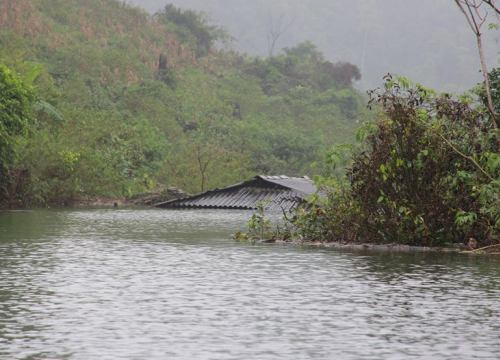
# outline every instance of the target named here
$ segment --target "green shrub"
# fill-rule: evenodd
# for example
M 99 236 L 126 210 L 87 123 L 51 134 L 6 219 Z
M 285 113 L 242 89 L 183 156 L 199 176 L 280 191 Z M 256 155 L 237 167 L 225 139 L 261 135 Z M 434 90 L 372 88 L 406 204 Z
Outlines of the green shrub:
M 472 237 L 481 245 L 499 243 L 500 217 L 500 162 L 498 130 L 484 107 L 479 103 L 472 103 L 470 98 L 456 99 L 448 95 L 439 95 L 420 86 L 413 86 L 404 78 L 394 79 L 388 75 L 384 88 L 371 92 L 371 104 L 376 104 L 382 109 L 384 114 L 364 143 L 355 153 L 347 173 L 350 182 L 331 181 L 325 188 L 329 199 L 323 204 L 314 204 L 306 211 L 300 210 L 294 221 L 300 235 L 305 238 L 328 241 L 350 241 L 435 246 L 459 242 L 464 243 Z

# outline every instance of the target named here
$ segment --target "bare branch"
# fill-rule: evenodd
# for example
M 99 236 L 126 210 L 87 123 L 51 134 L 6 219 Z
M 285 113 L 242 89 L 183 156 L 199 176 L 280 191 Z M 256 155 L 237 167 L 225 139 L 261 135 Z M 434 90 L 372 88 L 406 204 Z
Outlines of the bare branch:
M 468 160 L 491 181 L 495 181 L 495 179 L 483 168 L 480 165 L 473 157 L 467 155 L 462 152 L 447 139 L 442 134 L 438 133 L 438 136 L 454 151 L 459 155 L 465 159 Z
M 276 25 L 274 19 L 271 15 L 270 19 L 270 23 L 269 30 L 267 35 L 268 47 L 268 52 L 269 56 L 273 56 L 278 41 L 281 37 L 288 29 L 294 22 L 294 18 L 287 23 L 285 23 L 285 14 L 281 14 L 278 19 Z
M 466 0 L 466 3 L 467 9 L 470 15 L 470 18 L 474 26 L 475 32 L 478 35 L 482 34 L 481 33 L 480 29 L 480 25 L 478 25 L 478 23 L 474 14 L 472 11 L 473 7 L 477 12 L 477 5 L 474 3 L 470 5 L 469 4 Z
M 480 11 L 481 5 L 484 3 L 481 3 L 475 7 L 475 11 L 476 15 L 480 22 L 478 26 L 480 29 L 485 22 L 487 18 L 488 14 L 488 13 L 486 10 L 483 16 Z
M 496 6 L 495 1 L 496 0 L 483 0 L 483 4 L 484 3 L 488 5 L 495 11 L 497 15 L 500 15 L 500 8 Z
M 455 0 L 455 2 L 461 11 L 464 15 L 469 25 L 474 33 L 477 34 L 476 28 L 474 25 L 474 24 L 467 13 L 464 7 L 465 6 L 466 6 L 463 2 L 459 0 Z

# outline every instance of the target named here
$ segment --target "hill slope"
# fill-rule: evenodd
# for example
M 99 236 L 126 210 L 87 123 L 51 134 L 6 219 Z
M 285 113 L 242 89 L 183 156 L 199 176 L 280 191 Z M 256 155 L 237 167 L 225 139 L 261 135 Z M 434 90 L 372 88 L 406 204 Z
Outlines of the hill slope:
M 468 89 L 481 80 L 480 74 L 470 70 L 480 68 L 474 38 L 463 17 L 452 0 L 422 0 L 416 1 L 400 0 L 254 0 L 127 0 L 154 12 L 168 3 L 205 12 L 215 21 L 228 28 L 236 39 L 235 44 L 237 48 L 256 54 L 268 54 L 268 36 L 270 31 L 282 30 L 275 51 L 308 40 L 314 41 L 329 58 L 347 60 L 359 66 L 365 76 L 361 84 L 365 88 L 373 88 L 382 84 L 382 78 L 389 70 L 411 78 L 426 85 L 443 90 L 457 92 Z M 490 67 L 498 62 L 498 32 L 484 30 Z
M 358 68 L 348 63 L 331 63 L 309 42 L 288 50 L 282 55 L 266 59 L 254 59 L 242 54 L 220 52 L 213 49 L 213 43 L 225 33 L 208 24 L 196 14 L 174 8 L 152 17 L 143 11 L 113 0 L 0 0 L 0 62 L 15 70 L 21 79 L 37 93 L 29 135 L 21 136 L 16 143 L 16 159 L 7 175 L 9 186 L 2 191 L 2 200 L 26 204 L 67 203 L 83 197 L 106 196 L 128 196 L 166 186 L 177 186 L 192 192 L 232 183 L 257 173 L 286 173 L 290 175 L 302 175 L 316 171 L 311 164 L 320 159 L 331 144 L 352 140 L 354 127 L 366 117 L 362 97 L 351 85 L 360 76 Z

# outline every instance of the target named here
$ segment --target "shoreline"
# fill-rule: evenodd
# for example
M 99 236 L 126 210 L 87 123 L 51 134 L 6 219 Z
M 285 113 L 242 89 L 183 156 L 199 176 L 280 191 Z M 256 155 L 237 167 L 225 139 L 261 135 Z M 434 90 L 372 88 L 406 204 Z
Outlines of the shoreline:
M 477 255 L 495 255 L 500 256 L 500 244 L 497 244 L 471 250 L 464 244 L 457 243 L 453 246 L 444 247 L 442 246 L 433 247 L 427 246 L 416 246 L 401 244 L 349 243 L 313 241 L 308 241 L 264 240 L 258 240 L 253 243 L 262 244 L 299 247 L 322 250 L 332 250 L 362 251 L 392 253 L 433 253 L 454 254 Z M 34 207 L 0 207 L 0 212 L 20 211 L 48 210 L 52 209 L 69 210 L 73 209 L 80 210 L 89 210 L 138 209 L 157 209 L 153 206 L 144 204 L 140 202 L 125 198 L 113 199 L 98 198 L 90 201 L 80 201 L 66 205 L 62 204 L 38 208 Z
M 476 255 L 500 255 L 500 244 L 493 245 L 472 250 L 468 249 L 465 245 L 458 244 L 452 247 L 435 247 L 415 246 L 399 244 L 390 244 L 352 243 L 329 242 L 311 241 L 304 242 L 296 241 L 287 241 L 279 240 L 274 242 L 263 242 L 278 245 L 304 247 L 314 249 L 331 249 L 342 250 L 365 251 L 375 252 L 396 253 L 438 253 L 453 254 Z
M 130 197 L 110 197 L 94 196 L 69 199 L 48 203 L 44 206 L 37 207 L 27 206 L 21 206 L 23 204 L 11 202 L 0 205 L 0 211 L 17 210 L 48 209 L 105 209 L 128 208 L 140 208 L 149 207 L 154 208 L 155 204 L 179 198 L 186 197 L 188 194 L 175 187 L 171 187 L 165 190 L 157 191 L 135 195 Z

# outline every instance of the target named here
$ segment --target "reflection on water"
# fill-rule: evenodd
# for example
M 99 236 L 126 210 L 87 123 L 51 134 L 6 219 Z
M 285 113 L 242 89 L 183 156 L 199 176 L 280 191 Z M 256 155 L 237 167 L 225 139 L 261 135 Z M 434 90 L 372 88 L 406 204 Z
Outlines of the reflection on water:
M 302 359 L 499 359 L 500 350 L 500 259 L 467 257 L 458 255 L 394 254 L 310 250 L 276 246 L 252 246 L 233 243 L 228 235 L 243 226 L 249 214 L 244 212 L 174 211 L 102 211 L 45 211 L 0 213 L 0 359 Z

